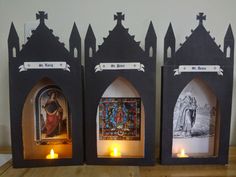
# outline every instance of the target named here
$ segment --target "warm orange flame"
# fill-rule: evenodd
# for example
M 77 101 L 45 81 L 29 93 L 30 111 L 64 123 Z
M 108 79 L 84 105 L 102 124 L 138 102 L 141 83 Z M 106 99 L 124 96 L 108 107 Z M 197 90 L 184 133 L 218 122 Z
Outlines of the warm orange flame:
M 49 153 L 46 157 L 46 159 L 57 159 L 58 158 L 58 154 L 54 153 L 54 150 L 52 148 L 50 151 L 50 155 Z
M 52 148 L 50 151 L 50 155 L 53 156 L 54 156 L 54 150 Z
M 185 158 L 190 157 L 185 153 L 185 149 L 181 148 L 180 151 L 181 152 L 177 154 L 177 157 L 181 158 Z
M 113 157 L 117 157 L 115 158 L 120 157 L 121 157 L 121 153 L 118 146 L 117 145 L 113 145 L 113 148 L 112 146 L 110 156 Z

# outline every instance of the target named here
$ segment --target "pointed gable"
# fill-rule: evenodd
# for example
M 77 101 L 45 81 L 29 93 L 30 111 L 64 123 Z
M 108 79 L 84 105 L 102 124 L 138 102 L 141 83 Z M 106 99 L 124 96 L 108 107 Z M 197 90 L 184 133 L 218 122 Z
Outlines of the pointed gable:
M 77 58 L 81 60 L 81 38 L 79 32 L 77 28 L 76 23 L 74 23 L 71 34 L 69 39 L 69 43 L 70 53 L 74 58 Z
M 188 37 L 186 37 L 186 40 L 178 50 L 177 50 L 173 59 L 168 60 L 167 64 L 182 65 L 180 64 L 187 65 L 202 65 L 223 64 L 226 62 L 222 59 L 224 59 L 224 55 L 222 50 L 220 48 L 215 42 L 214 38 L 211 37 L 209 33 L 205 28 L 203 24 L 203 20 L 205 20 L 205 15 L 204 18 L 200 18 L 201 14 L 201 12 L 199 16 L 197 16 L 197 20 L 199 20 L 199 24 L 196 29 L 192 31 L 192 34 Z
M 168 27 L 167 34 L 166 32 L 165 39 L 164 38 L 165 42 L 169 42 L 171 39 L 171 41 L 174 40 L 175 42 L 175 36 L 173 30 L 171 22 Z
M 40 23 L 36 30 L 33 30 L 32 33 L 31 37 L 29 37 L 27 43 L 25 44 L 20 52 L 19 56 L 23 58 L 23 57 L 31 61 L 36 61 L 40 60 L 41 61 L 45 58 L 50 58 L 50 60 L 55 61 L 64 60 L 68 58 L 70 54 L 69 54 L 68 50 L 64 47 L 64 43 L 59 42 L 59 38 L 53 35 L 53 30 L 49 29 L 44 23 L 44 19 L 48 19 L 45 13 L 41 11 L 36 15 L 37 19 L 40 19 Z
M 78 29 L 76 25 L 76 23 L 74 23 L 70 37 L 70 40 L 69 38 L 70 43 L 79 42 L 81 41 L 81 39 Z
M 86 35 L 85 40 L 88 40 L 86 41 L 91 40 L 96 40 L 94 33 L 90 24 L 89 25 Z
M 175 53 L 175 36 L 173 31 L 172 24 L 170 23 L 166 34 L 164 40 L 164 63 L 165 63 L 172 58 L 173 58 L 173 57 Z
M 128 29 L 127 29 L 122 25 L 121 21 L 124 20 L 124 15 L 120 14 L 122 13 L 117 13 L 114 17 L 115 20 L 117 20 L 117 23 L 113 30 L 109 32 L 108 38 L 104 38 L 104 42 L 103 43 L 99 48 L 96 54 L 95 55 L 96 58 L 102 58 L 104 62 L 105 61 L 110 62 L 120 61 L 127 62 L 127 59 L 129 62 L 136 61 L 138 60 L 136 59 L 140 59 L 140 56 L 144 56 L 144 52 L 140 46 L 140 42 L 136 42 L 134 39 L 134 36 L 132 36 L 128 33 Z
M 229 25 L 225 36 L 224 40 L 234 40 L 234 36 L 232 30 L 231 25 Z
M 19 41 L 19 38 L 14 25 L 15 24 L 11 23 L 10 32 L 8 37 L 8 41 L 15 40 Z
M 157 38 L 154 28 L 152 21 L 151 21 L 148 28 L 147 34 L 145 38 L 145 40 L 148 40 L 154 38 L 156 39 Z

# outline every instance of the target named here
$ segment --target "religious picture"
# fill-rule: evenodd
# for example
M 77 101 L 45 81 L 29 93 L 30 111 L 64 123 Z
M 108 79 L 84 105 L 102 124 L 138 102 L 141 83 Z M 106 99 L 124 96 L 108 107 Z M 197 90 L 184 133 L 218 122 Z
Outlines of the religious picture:
M 69 109 L 67 101 L 61 90 L 58 87 L 54 86 L 47 86 L 47 87 L 40 90 L 36 97 L 36 141 L 40 144 L 62 144 L 69 143 L 71 138 L 70 128 L 71 126 Z
M 201 138 L 205 137 L 214 136 L 215 132 L 216 112 L 216 99 L 214 95 L 201 83 L 195 81 L 190 84 L 183 90 L 176 103 L 174 111 L 173 120 L 173 138 L 189 138 L 196 137 Z
M 99 107 L 99 139 L 102 140 L 140 140 L 140 134 L 141 112 L 141 99 L 139 98 L 103 98 L 100 100 Z

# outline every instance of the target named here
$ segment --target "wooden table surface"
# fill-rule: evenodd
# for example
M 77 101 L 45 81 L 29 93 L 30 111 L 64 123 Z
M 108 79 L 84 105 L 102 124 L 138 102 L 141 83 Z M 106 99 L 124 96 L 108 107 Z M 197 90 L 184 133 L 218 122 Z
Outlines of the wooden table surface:
M 8 162 L 1 167 L 0 168 L 0 177 L 224 177 L 228 176 L 232 177 L 236 177 L 236 147 L 231 147 L 230 150 L 229 164 L 225 166 L 219 165 L 203 165 L 171 166 L 157 164 L 154 166 L 148 167 L 126 166 L 91 166 L 87 165 L 79 166 L 54 167 L 32 168 L 28 168 L 16 169 L 12 168 L 12 164 L 11 161 Z

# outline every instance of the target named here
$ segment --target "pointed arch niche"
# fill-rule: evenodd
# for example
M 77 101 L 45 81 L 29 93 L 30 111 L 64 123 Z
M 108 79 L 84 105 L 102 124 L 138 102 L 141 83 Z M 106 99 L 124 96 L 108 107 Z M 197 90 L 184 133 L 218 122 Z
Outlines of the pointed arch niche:
M 218 155 L 218 148 L 219 124 L 220 120 L 219 113 L 220 108 L 218 103 L 217 98 L 209 86 L 200 78 L 195 78 L 190 82 L 188 83 L 179 96 L 174 109 L 173 118 L 173 133 L 172 152 L 172 156 L 175 157 L 181 156 L 181 151 L 183 154 L 183 151 L 190 157 L 198 158 L 216 156 Z
M 48 78 L 43 78 L 35 84 L 35 85 L 28 94 L 23 107 L 22 116 L 22 129 L 23 141 L 24 159 L 45 159 L 52 149 L 58 154 L 58 158 L 72 158 L 72 152 L 71 129 L 71 117 L 69 108 L 69 104 L 61 89 L 57 86 L 56 86 L 54 82 Z
M 137 158 L 144 157 L 144 141 L 145 129 L 144 131 L 145 117 L 144 106 L 141 99 L 139 94 L 132 84 L 129 81 L 122 77 L 118 77 L 109 85 L 103 94 L 98 106 L 97 111 L 96 121 L 97 127 L 97 156 L 100 158 L 118 157 L 119 158 Z

